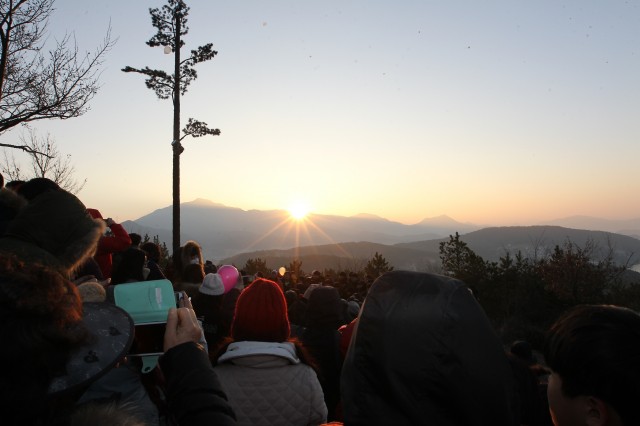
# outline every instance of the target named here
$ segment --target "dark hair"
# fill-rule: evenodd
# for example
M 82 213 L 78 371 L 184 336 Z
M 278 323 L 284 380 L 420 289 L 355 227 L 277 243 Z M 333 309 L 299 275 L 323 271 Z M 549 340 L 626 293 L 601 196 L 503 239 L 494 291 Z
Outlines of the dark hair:
M 130 233 L 128 234 L 131 240 L 131 245 L 134 246 L 138 246 L 142 240 L 142 238 L 139 234 L 135 233 Z
M 203 265 L 199 264 L 190 264 L 185 266 L 183 271 L 182 278 L 183 282 L 194 283 L 202 283 L 205 276 L 204 269 Z
M 140 249 L 146 252 L 148 258 L 152 260 L 157 263 L 159 262 L 160 258 L 160 247 L 155 243 L 149 241 L 141 245 Z
M 0 409 L 7 424 L 31 424 L 33 418 L 43 415 L 47 401 L 47 392 L 52 379 L 64 372 L 71 354 L 87 341 L 89 335 L 82 325 L 82 304 L 75 286 L 55 270 L 36 264 L 27 265 L 13 257 L 2 255 L 0 259 L 0 334 L 1 338 L 0 365 L 6 366 L 0 376 Z
M 636 407 L 640 394 L 640 315 L 631 309 L 608 305 L 583 305 L 571 309 L 555 322 L 548 334 L 544 350 L 546 364 L 562 379 L 562 392 L 569 397 L 584 395 L 596 397 L 611 405 L 619 415 L 625 425 L 640 425 L 640 413 Z
M 124 283 L 128 281 L 144 281 L 143 269 L 146 258 L 146 254 L 143 250 L 136 248 L 128 248 L 122 252 L 120 261 L 114 266 L 111 283 L 116 284 Z
M 213 262 L 209 260 L 206 260 L 204 267 L 205 274 L 212 273 L 217 273 L 217 268 L 215 264 L 213 264 Z

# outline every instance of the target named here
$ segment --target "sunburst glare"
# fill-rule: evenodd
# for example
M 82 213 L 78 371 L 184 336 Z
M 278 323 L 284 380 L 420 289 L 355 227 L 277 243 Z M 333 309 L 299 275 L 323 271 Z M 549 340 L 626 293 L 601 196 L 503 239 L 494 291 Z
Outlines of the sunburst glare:
M 288 207 L 288 211 L 292 218 L 299 221 L 305 219 L 308 214 L 309 214 L 310 210 L 308 205 L 302 202 L 297 202 Z

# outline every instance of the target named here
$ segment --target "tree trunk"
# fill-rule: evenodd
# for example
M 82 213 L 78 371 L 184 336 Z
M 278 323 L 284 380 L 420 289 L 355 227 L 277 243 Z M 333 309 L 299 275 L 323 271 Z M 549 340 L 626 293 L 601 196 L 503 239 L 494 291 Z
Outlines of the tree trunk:
M 173 254 L 176 254 L 180 246 L 180 155 L 182 151 L 182 147 L 180 141 L 180 48 L 181 42 L 180 38 L 181 26 L 181 11 L 178 9 L 175 14 L 176 27 L 175 34 L 175 44 L 174 51 L 175 59 L 174 82 L 173 96 L 174 106 L 173 135 L 173 141 L 172 145 L 173 151 L 173 237 L 172 246 Z

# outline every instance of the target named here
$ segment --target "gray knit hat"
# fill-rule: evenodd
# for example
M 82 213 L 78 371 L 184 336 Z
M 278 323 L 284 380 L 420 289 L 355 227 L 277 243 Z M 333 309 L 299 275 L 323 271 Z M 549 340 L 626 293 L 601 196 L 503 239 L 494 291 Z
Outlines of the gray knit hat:
M 222 278 L 219 274 L 215 273 L 210 273 L 205 276 L 201 286 L 199 288 L 199 292 L 208 295 L 215 296 L 224 295 L 224 286 Z

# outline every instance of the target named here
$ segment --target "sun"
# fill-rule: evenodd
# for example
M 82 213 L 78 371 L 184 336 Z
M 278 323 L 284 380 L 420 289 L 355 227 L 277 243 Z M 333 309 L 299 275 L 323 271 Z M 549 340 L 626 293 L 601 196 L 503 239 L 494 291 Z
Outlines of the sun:
M 309 213 L 309 208 L 307 204 L 301 202 L 297 202 L 289 206 L 288 211 L 291 217 L 296 220 L 299 221 L 303 220 Z

